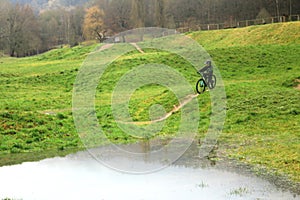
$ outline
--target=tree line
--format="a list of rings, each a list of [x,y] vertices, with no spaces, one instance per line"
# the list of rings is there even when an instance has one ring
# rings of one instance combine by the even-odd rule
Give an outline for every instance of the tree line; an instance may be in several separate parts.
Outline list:
[[[255,19],[258,15],[272,16],[300,14],[300,2],[296,0],[93,0],[89,1],[83,5],[68,7],[60,7],[52,9],[37,10],[34,6],[30,4],[18,3],[7,0],[0,0],[0,50],[11,56],[28,56],[40,53],[48,50],[59,45],[68,44],[72,46],[76,45],[86,40],[97,40],[101,42],[108,36],[127,30],[140,27],[162,27],[174,29],[181,27],[192,27],[200,24],[215,23],[223,23],[240,20]]]

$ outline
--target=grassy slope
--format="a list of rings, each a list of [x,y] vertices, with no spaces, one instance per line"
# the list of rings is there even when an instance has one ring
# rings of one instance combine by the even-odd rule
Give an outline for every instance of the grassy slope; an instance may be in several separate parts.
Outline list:
[[[110,140],[114,142],[132,142],[136,139],[123,133],[123,131],[119,129],[113,118],[111,111],[111,99],[113,90],[120,78],[132,69],[140,65],[150,63],[159,62],[169,66],[173,66],[175,68],[190,81],[193,86],[198,77],[195,73],[195,69],[188,63],[184,61],[177,55],[171,55],[165,52],[160,52],[150,49],[146,49],[144,54],[135,51],[116,60],[107,70],[102,77],[97,90],[96,102],[97,115],[103,130]],[[131,97],[129,104],[129,111],[133,120],[136,121],[149,121],[149,109],[154,104],[160,104],[166,109],[166,113],[172,110],[174,105],[178,105],[178,101],[173,93],[165,88],[157,85],[149,85],[135,91]],[[178,129],[178,121],[180,118],[180,111],[174,115],[167,119],[165,128],[159,133],[161,139],[168,140]],[[208,104],[207,106],[201,109],[206,112],[209,108]],[[208,118],[208,115],[203,114],[203,118]]]
[[[277,44],[283,45],[294,44],[294,43],[299,44],[300,40],[299,36],[300,24],[299,22],[292,22],[288,23],[271,24],[256,26],[251,26],[244,28],[236,29],[214,30],[216,31],[195,32],[190,35],[201,44],[208,49],[217,48],[224,48],[240,46],[258,45]]]
[[[66,148],[77,148],[79,141],[77,134],[74,127],[71,112],[73,83],[75,79],[77,71],[86,55],[93,49],[93,46],[84,47],[65,48],[52,51],[38,56],[18,59],[5,57],[0,60],[0,122],[0,154],[3,154],[0,159],[0,165],[13,162],[15,156],[17,160],[21,159],[15,154],[10,155],[6,153],[35,152],[47,150],[50,151],[62,150]]]
[[[300,77],[300,41],[299,37],[300,23],[287,23],[218,31],[200,32],[190,34],[209,51],[221,72],[226,86],[228,105],[228,110],[224,133],[219,140],[220,146],[226,155],[239,160],[269,168],[287,174],[295,181],[300,181],[299,172],[299,155],[300,121],[299,117],[300,109],[299,101],[300,97],[300,91],[293,89],[294,80]],[[0,165],[10,163],[13,158],[20,160],[19,152],[33,152],[77,148],[81,146],[80,141],[75,130],[71,113],[72,88],[78,69],[86,55],[94,46],[67,48],[55,50],[39,56],[21,59],[9,58],[0,58],[0,151]],[[121,132],[113,120],[110,108],[111,91],[117,79],[133,67],[155,60],[178,69],[193,84],[197,79],[197,75],[191,67],[181,67],[189,65],[176,56],[150,50],[146,50],[146,54],[142,55],[138,52],[133,52],[119,59],[110,66],[97,90],[97,115],[104,131],[112,141],[130,143],[135,140]],[[175,97],[163,88],[155,86],[136,91],[131,99],[129,107],[135,120],[148,120],[148,107],[155,102],[165,105],[167,111],[171,110],[173,105],[177,102]],[[199,136],[204,135],[209,122],[209,95],[207,93],[198,97],[201,107],[201,118],[199,132]],[[176,121],[181,116],[179,112],[166,121],[167,127],[161,132],[161,136],[166,138],[178,129]]]
[[[191,34],[197,41],[205,47],[212,56],[218,67],[221,71],[226,87],[228,106],[227,118],[223,135],[219,141],[221,147],[225,148],[226,155],[237,159],[241,161],[274,170],[279,173],[288,174],[295,181],[300,181],[300,156],[299,152],[300,146],[300,91],[293,88],[297,84],[295,80],[300,78],[300,22],[296,23],[291,23],[257,26],[240,29],[232,29],[219,31],[199,32]]]

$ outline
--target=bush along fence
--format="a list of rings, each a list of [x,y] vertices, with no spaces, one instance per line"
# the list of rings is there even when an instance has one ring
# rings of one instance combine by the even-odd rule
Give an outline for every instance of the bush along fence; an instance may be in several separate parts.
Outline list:
[[[177,29],[177,31],[183,33],[192,31],[209,30],[215,30],[231,28],[238,28],[250,26],[255,25],[269,24],[274,23],[278,23],[296,21],[300,21],[300,15],[292,15],[290,16],[282,16],[266,18],[255,19],[253,20],[248,20],[240,21],[230,20],[224,23],[214,24],[204,24],[192,27],[182,27]]]

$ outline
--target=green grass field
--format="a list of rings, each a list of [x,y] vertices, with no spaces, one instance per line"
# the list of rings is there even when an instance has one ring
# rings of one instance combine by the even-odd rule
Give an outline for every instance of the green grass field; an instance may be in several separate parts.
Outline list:
[[[233,29],[217,31],[191,33],[191,36],[204,45],[213,58],[221,72],[225,83],[228,103],[227,117],[224,132],[219,140],[221,147],[225,147],[224,151],[227,156],[234,158],[243,162],[262,167],[284,174],[288,174],[292,179],[298,182],[300,181],[300,91],[294,88],[298,84],[296,80],[300,78],[300,23],[287,23],[281,24],[247,27],[242,29]]]
[[[227,157],[256,166],[287,175],[293,181],[300,182],[300,90],[294,89],[300,76],[300,23],[286,23],[270,25],[256,26],[246,28],[204,32],[196,32],[189,35],[205,47],[213,59],[220,71],[224,82],[227,95],[227,116],[223,132],[218,141],[219,153]],[[72,115],[72,96],[73,84],[82,63],[87,55],[96,45],[89,46],[67,47],[54,50],[41,55],[25,58],[18,58],[0,57],[0,165],[34,159],[30,155],[44,152],[43,156],[37,158],[63,154],[84,148],[76,131]],[[112,63],[103,76],[97,89],[96,100],[96,113],[103,130],[111,141],[119,143],[129,143],[137,140],[123,133],[114,121],[111,111],[111,96],[113,88],[119,78],[135,66],[156,61],[175,68],[193,84],[197,81],[198,76],[193,68],[179,57],[169,53],[146,49],[144,55],[137,51],[131,52]],[[173,109],[173,105],[179,104],[174,95],[163,87],[152,85],[136,91],[130,100],[129,109],[135,122],[149,120],[149,107],[154,104],[160,104],[164,106],[167,112]],[[209,92],[197,97],[200,105],[201,117],[198,135],[199,139],[205,135],[209,123],[210,111],[210,105]],[[160,132],[159,137],[168,140],[178,129],[179,111],[166,120],[166,127]]]

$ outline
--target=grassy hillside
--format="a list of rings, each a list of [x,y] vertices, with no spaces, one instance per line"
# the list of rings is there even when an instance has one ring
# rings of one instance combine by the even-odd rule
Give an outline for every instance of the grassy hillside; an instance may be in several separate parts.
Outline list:
[[[251,46],[277,44],[283,45],[296,44],[300,44],[299,30],[300,30],[300,22],[291,22],[289,23],[283,23],[271,24],[255,26],[251,26],[244,28],[233,29],[217,30],[211,31],[195,32],[190,35],[201,44],[207,48],[207,49],[220,48],[236,47]]]
[[[18,160],[23,158],[32,159],[23,154],[20,158],[16,153],[29,152],[37,152],[62,150],[66,148],[78,148],[79,139],[75,130],[71,113],[73,84],[78,70],[87,54],[95,47],[88,46],[86,47],[64,48],[51,51],[39,56],[18,59],[14,58],[4,57],[0,59],[0,138],[0,165],[10,163],[14,163],[14,156]]]
[[[191,36],[204,46],[212,56],[218,67],[221,71],[223,79],[225,83],[228,103],[227,117],[224,132],[219,141],[221,147],[226,155],[241,161],[290,175],[295,181],[300,181],[300,101],[300,90],[294,89],[300,76],[300,22],[295,23],[290,23],[256,26],[239,29],[230,29],[226,30],[192,33]]]
[[[244,28],[192,33],[193,37],[208,50],[221,72],[226,89],[228,104],[226,121],[224,131],[219,140],[219,153],[246,163],[273,170],[277,173],[288,175],[290,179],[300,182],[300,157],[299,153],[300,145],[300,91],[295,89],[296,79],[300,79],[300,23],[285,23]],[[22,153],[26,152],[59,151],[82,148],[79,138],[75,130],[71,110],[73,84],[79,68],[87,54],[95,46],[83,46],[71,48],[67,47],[51,51],[45,54],[33,57],[17,59],[4,57],[0,58],[0,165],[6,164],[25,157]],[[135,50],[120,58],[110,65],[97,89],[97,116],[104,131],[113,142],[126,143],[135,141],[135,139],[123,133],[116,124],[112,116],[110,104],[112,89],[119,78],[135,66],[156,61],[173,67],[186,77],[193,85],[197,80],[198,76],[190,65],[178,56],[145,48],[145,55]],[[174,104],[178,103],[174,95],[162,87],[153,85],[136,91],[130,101],[129,109],[134,120],[143,121],[149,118],[149,107],[156,103],[164,105],[167,112],[171,110]],[[210,107],[209,92],[198,97],[201,107],[201,118],[198,137],[205,135],[209,122]],[[166,127],[160,132],[160,137],[167,139],[178,129],[177,121],[181,115],[179,111],[166,121]]]

